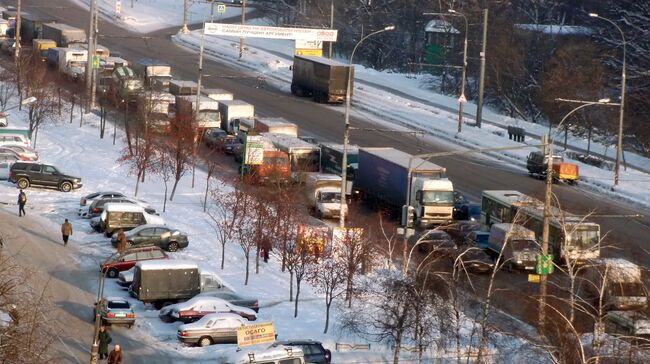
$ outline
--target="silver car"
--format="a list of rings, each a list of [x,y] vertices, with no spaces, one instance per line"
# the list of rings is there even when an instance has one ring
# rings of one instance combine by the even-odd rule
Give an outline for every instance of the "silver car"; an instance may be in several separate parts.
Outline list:
[[[197,345],[203,347],[220,343],[237,343],[237,329],[248,324],[246,319],[236,314],[230,313],[213,313],[205,316],[196,322],[179,326],[177,333],[178,338],[182,343]]]

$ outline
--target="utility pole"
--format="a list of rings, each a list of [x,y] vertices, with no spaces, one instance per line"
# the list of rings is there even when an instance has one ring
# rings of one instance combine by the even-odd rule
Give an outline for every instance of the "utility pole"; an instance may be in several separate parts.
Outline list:
[[[330,29],[333,30],[334,22],[334,0],[331,0],[330,23]],[[329,42],[329,50],[328,48],[329,53],[328,58],[331,59],[333,54],[333,46],[334,42]]]
[[[183,25],[180,31],[181,33],[186,34],[189,32],[188,25],[188,11],[189,6],[188,1],[190,0],[184,0],[183,20]]]
[[[199,125],[198,126],[199,119],[200,105],[203,70],[204,39],[205,31],[205,22],[203,25],[201,32],[200,50],[198,66],[197,94],[196,97],[196,108],[194,114],[195,127],[194,129],[196,133],[194,137],[193,150],[192,177],[192,182],[191,186],[194,187],[196,166],[196,160],[198,145],[202,137],[198,135]]]
[[[17,72],[18,90],[20,102],[22,103],[23,96],[22,89],[21,81],[22,81],[21,77],[20,46],[20,37],[21,15],[21,0],[17,0],[15,30],[15,51],[14,55]]]
[[[486,7],[483,11],[483,26],[482,45],[482,49],[480,53],[480,66],[479,89],[478,100],[477,105],[476,122],[476,126],[481,129],[482,119],[482,113],[484,97],[485,76],[486,56],[487,30],[488,32],[488,10]]]
[[[241,10],[242,8],[241,17],[241,22],[242,28],[245,24],[245,14],[246,4],[246,0],[243,0],[242,3]],[[239,58],[240,60],[243,56],[244,41],[244,37],[240,37],[239,52]]]
[[[97,23],[96,20],[96,13],[97,7],[96,0],[91,0],[90,5],[90,18],[88,34],[88,41],[87,45],[88,51],[85,76],[86,80],[86,111],[88,112],[95,106],[94,103],[94,72],[93,65],[95,56],[96,36]]]

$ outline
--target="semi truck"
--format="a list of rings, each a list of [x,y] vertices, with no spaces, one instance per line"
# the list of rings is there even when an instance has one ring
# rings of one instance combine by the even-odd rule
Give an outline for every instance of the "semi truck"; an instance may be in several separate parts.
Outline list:
[[[348,76],[351,78],[350,83],[350,95],[352,97],[354,73],[354,68],[349,65],[325,58],[314,56],[300,56],[296,55],[292,66],[293,74],[291,88],[292,95],[301,96],[311,96],[316,102],[327,103],[344,103],[345,99],[348,82]]]
[[[292,135],[269,133],[259,133],[272,143],[274,147],[288,154],[289,156],[292,177],[296,177],[303,172],[319,172],[320,168],[320,147],[310,143],[308,143]]]
[[[283,118],[279,117],[272,118],[266,117],[264,118],[260,117],[255,119],[254,130],[259,133],[265,133],[263,132],[278,134],[283,134],[290,135],[296,137],[298,136],[298,126],[295,124],[290,122]]]
[[[332,173],[340,176],[342,172],[343,146],[342,144],[327,143],[321,143],[321,171],[327,173]],[[346,191],[346,195],[350,195],[353,189],[358,167],[358,161],[359,147],[355,145],[347,145],[347,167],[346,178],[347,184]]]
[[[128,292],[131,296],[145,303],[151,303],[158,309],[167,305],[187,300],[202,292],[221,291],[233,291],[221,279],[216,273],[201,269],[196,263],[190,261],[176,260],[149,260],[139,262],[135,265],[133,280]]]
[[[85,30],[61,23],[46,23],[42,25],[42,38],[51,39],[55,41],[59,47],[67,47],[74,43],[87,43],[86,33]]]
[[[197,120],[197,127],[202,129],[211,128],[219,128],[221,125],[221,119],[219,109],[219,102],[204,96],[199,96],[199,102]],[[180,96],[176,96],[176,107],[178,113],[191,113],[193,116],[197,109],[197,95],[182,95]]]
[[[190,95],[196,95],[198,92],[198,85],[195,81],[181,80],[169,80],[169,92],[175,96]]]
[[[320,219],[325,218],[336,218],[340,217],[341,209],[341,184],[342,180],[340,176],[334,174],[320,173],[306,173],[304,176],[304,190],[309,209],[314,213],[316,217]],[[344,213],[347,217],[347,203],[344,206]]]
[[[614,310],[620,311],[643,310],[647,308],[648,304],[647,290],[643,282],[643,272],[641,267],[631,262],[621,258],[601,258],[588,262],[583,269],[582,279],[578,288],[578,294],[588,302],[597,305],[602,295],[602,309],[606,311]]]
[[[144,58],[138,61],[135,66],[137,72],[144,76],[144,86],[160,91],[169,89],[170,81],[172,80],[171,67],[168,63],[154,59]]]
[[[446,169],[433,163],[410,155],[393,148],[360,148],[358,156],[358,168],[355,181],[357,190],[362,198],[376,202],[396,211],[402,210],[402,225],[407,226],[417,225],[421,227],[442,224],[452,220],[454,198],[452,182],[446,178]]]
[[[255,110],[254,105],[248,103],[242,100],[224,100],[219,102],[219,109],[221,116],[221,129],[233,134],[237,134],[239,130],[239,119],[248,118],[254,118],[254,112]]]
[[[534,270],[536,263],[536,256],[539,251],[534,232],[521,225],[509,223],[498,223],[491,226],[488,239],[487,250],[490,255],[495,258],[502,254],[501,260],[507,269],[511,271],[514,269]]]
[[[52,19],[42,17],[38,15],[32,14],[27,14],[23,12],[21,15],[21,40],[28,43],[37,38],[42,38],[43,28],[43,24],[50,23],[52,22]]]

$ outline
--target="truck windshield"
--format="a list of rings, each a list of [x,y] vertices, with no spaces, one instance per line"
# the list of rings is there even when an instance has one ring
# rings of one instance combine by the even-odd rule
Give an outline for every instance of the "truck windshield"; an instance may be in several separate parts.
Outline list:
[[[203,110],[201,111],[200,112],[200,117],[203,121],[210,122],[220,122],[220,113],[217,111],[209,111]]]
[[[588,249],[598,245],[599,241],[599,230],[593,230],[579,229],[579,228],[571,232],[569,236],[570,240],[570,245],[579,248]]]
[[[423,191],[422,195],[422,199],[421,203],[426,205],[429,204],[433,205],[436,204],[453,204],[454,200],[454,196],[452,191]]]
[[[341,195],[340,192],[334,193],[336,192],[325,192],[321,193],[321,202],[324,203],[340,203],[341,199]]]
[[[537,248],[537,243],[533,240],[527,240],[513,239],[515,240],[510,240],[509,244],[512,250],[519,251],[527,249],[533,250]]]

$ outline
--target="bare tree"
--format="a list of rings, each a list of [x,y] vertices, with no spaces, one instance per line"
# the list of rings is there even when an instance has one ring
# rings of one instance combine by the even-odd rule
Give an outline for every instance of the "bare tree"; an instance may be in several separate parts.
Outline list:
[[[193,147],[195,130],[192,126],[192,115],[185,112],[179,112],[174,119],[171,120],[170,127],[169,143],[170,147],[170,156],[173,161],[174,167],[174,182],[169,200],[172,201],[175,195],[176,189],[180,180],[185,175],[191,163],[193,156]]]
[[[221,269],[224,269],[225,259],[225,246],[232,241],[240,219],[238,215],[244,212],[241,199],[246,195],[238,193],[234,193],[231,189],[231,186],[227,185],[223,180],[217,183],[212,185],[211,189],[212,203],[207,211],[208,215],[212,221],[218,241],[221,246]]]
[[[331,252],[325,252],[320,262],[316,264],[311,264],[308,266],[307,279],[315,288],[319,293],[324,294],[324,298],[326,310],[326,315],[324,333],[328,333],[331,306],[334,300],[341,296],[345,291],[346,272],[344,267],[341,262],[332,257]]]

